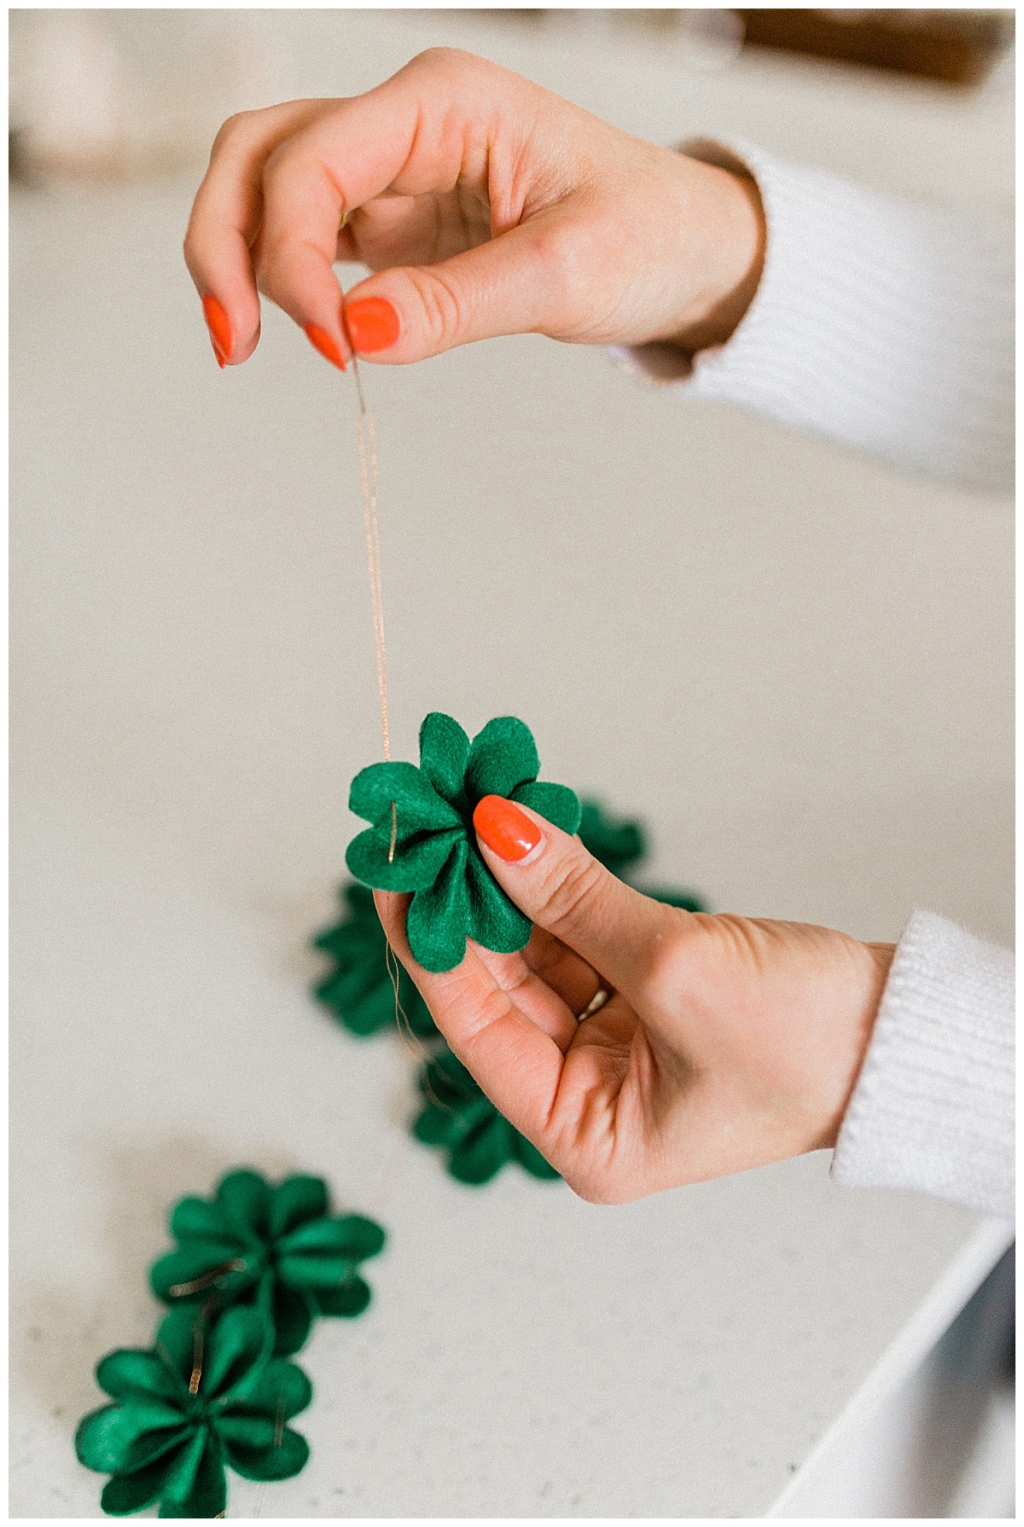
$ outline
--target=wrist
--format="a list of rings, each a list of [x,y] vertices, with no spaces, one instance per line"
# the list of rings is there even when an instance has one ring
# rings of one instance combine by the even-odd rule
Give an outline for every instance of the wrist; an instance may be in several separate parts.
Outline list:
[[[680,268],[690,272],[685,298],[670,330],[651,337],[692,353],[727,342],[745,315],[755,295],[762,274],[766,241],[765,215],[756,182],[749,176],[680,155],[676,156],[692,207],[682,226],[686,231],[686,248],[681,253]]]
[[[841,1125],[857,1083],[871,1040],[896,948],[896,944],[880,943],[859,943],[856,959],[848,967],[851,983],[849,989],[848,1026],[845,1043],[840,1045],[843,1057],[836,1093],[829,1111],[828,1129],[819,1145],[834,1149]]]

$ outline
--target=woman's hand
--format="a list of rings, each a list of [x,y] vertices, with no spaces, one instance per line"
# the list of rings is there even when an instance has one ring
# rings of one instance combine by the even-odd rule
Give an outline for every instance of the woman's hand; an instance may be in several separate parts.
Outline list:
[[[728,1175],[833,1144],[865,1052],[893,953],[893,945],[869,945],[819,926],[690,913],[655,902],[613,877],[575,840],[525,809],[489,796],[474,818],[481,850],[500,885],[536,924],[529,946],[519,955],[499,955],[471,943],[462,965],[442,975],[426,973],[412,959],[404,933],[406,896],[377,892],[376,903],[391,944],[412,976],[449,1044],[503,1114],[530,1139],[580,1196],[596,1202],[622,1203],[675,1186]],[[613,994],[593,1015],[577,1021],[602,990]]]
[[[350,99],[298,101],[232,117],[221,129],[194,206],[185,245],[186,261],[203,301],[218,362],[247,360],[259,340],[261,292],[286,310],[327,358],[342,366],[351,349],[388,363],[407,363],[473,340],[517,332],[539,332],[564,341],[599,344],[668,341],[691,351],[726,340],[746,309],[759,279],[764,237],[760,203],[753,182],[630,136],[500,66],[458,50],[434,49],[420,55],[378,88]],[[377,273],[351,290],[344,305],[333,265],[337,260],[361,262]]]

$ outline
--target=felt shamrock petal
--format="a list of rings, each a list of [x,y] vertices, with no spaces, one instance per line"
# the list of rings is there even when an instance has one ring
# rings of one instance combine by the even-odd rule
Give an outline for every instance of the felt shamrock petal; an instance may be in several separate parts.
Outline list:
[[[404,761],[372,764],[356,775],[350,788],[349,809],[362,818],[376,824],[386,820],[390,823],[392,802],[395,807],[400,836],[461,826],[462,820],[458,813],[436,790],[427,775],[415,766]]]
[[[448,1147],[455,1144],[461,1133],[459,1121],[457,1117],[452,1111],[428,1104],[415,1119],[412,1126],[413,1135],[422,1143],[431,1147]]]
[[[347,1258],[321,1254],[314,1256],[280,1256],[278,1264],[279,1277],[285,1282],[296,1288],[302,1288],[314,1296],[319,1290],[332,1287],[344,1278],[350,1270],[350,1264]]]
[[[442,713],[434,712],[427,715],[419,733],[420,767],[438,793],[448,802],[464,801],[463,784],[470,753],[470,740],[461,726],[452,718]]]
[[[234,1306],[224,1312],[205,1338],[203,1385],[204,1393],[224,1398],[244,1391],[254,1383],[256,1366],[264,1352],[266,1343],[266,1324],[257,1311],[245,1306]]]
[[[266,1365],[255,1385],[243,1400],[230,1405],[229,1413],[236,1417],[262,1414],[275,1418],[291,1419],[309,1406],[312,1398],[312,1386],[305,1372],[295,1364],[276,1357]]]
[[[496,1110],[492,1117],[483,1120],[451,1150],[449,1169],[452,1176],[469,1185],[481,1185],[495,1176],[508,1161],[512,1153],[512,1126]]]
[[[386,938],[373,902],[372,892],[362,884],[352,883],[341,890],[347,909],[346,920],[314,938],[313,945],[333,957],[337,964],[333,973],[313,987],[314,995],[354,1034],[363,1037],[399,1023],[421,1037],[438,1033],[430,1012],[407,972],[392,957],[390,973]],[[395,994],[391,971],[397,976],[400,1014],[396,1014]]]
[[[316,1297],[321,1314],[346,1318],[353,1318],[359,1315],[368,1307],[372,1296],[370,1288],[358,1274],[352,1272],[344,1281],[332,1288],[318,1290]]]
[[[703,901],[691,892],[665,888],[650,888],[643,886],[638,888],[646,895],[657,901],[694,913],[706,911],[707,907]]]
[[[309,1445],[305,1438],[290,1428],[282,1427],[271,1433],[276,1438],[267,1447],[253,1447],[225,1438],[225,1450],[229,1464],[244,1478],[255,1481],[278,1481],[292,1477],[304,1467],[309,1457]]]
[[[170,1231],[175,1238],[205,1239],[214,1242],[223,1241],[226,1235],[230,1236],[230,1227],[221,1207],[216,1203],[193,1196],[187,1196],[177,1202],[171,1214]]]
[[[469,857],[466,872],[469,907],[468,935],[484,947],[497,952],[510,953],[523,949],[529,941],[533,923],[514,904],[494,879],[486,865],[475,851]]]
[[[299,1351],[308,1339],[313,1319],[317,1311],[314,1301],[307,1292],[290,1286],[277,1279],[274,1283],[272,1298],[272,1315],[275,1331],[273,1347],[274,1353],[279,1356],[289,1356]]]
[[[540,1155],[500,1114],[465,1067],[446,1049],[431,1059],[422,1070],[418,1083],[426,1105],[412,1125],[412,1133],[425,1144],[443,1146],[449,1151],[447,1169],[452,1176],[471,1185],[480,1185],[492,1178],[508,1161],[516,1160],[533,1176],[553,1179],[559,1176]]]
[[[331,1218],[324,1218],[301,1225],[279,1243],[280,1253],[296,1254],[324,1252],[360,1261],[379,1254],[383,1249],[386,1237],[384,1230],[375,1222],[358,1214]]]
[[[202,1340],[203,1323],[201,1314],[193,1304],[183,1303],[172,1308],[161,1322],[155,1338],[154,1349],[163,1359],[187,1388],[194,1364],[198,1331]]]
[[[454,829],[447,826],[432,833],[403,834],[401,819],[393,859],[389,858],[391,843],[391,826],[389,820],[383,824],[366,830],[353,839],[346,852],[346,866],[356,878],[378,889],[412,892],[431,886],[447,859],[454,844],[466,835],[464,828]]]
[[[643,858],[647,850],[642,824],[637,821],[613,817],[599,801],[588,799],[581,802],[581,816],[578,832],[584,847],[616,876],[622,878],[629,869]]]
[[[165,1484],[159,1514],[163,1518],[214,1518],[226,1511],[227,1491],[222,1450],[218,1441],[207,1429],[198,1432]]]
[[[414,957],[424,969],[434,972],[446,971],[460,964],[465,955],[465,943],[469,922],[469,896],[466,880],[467,844],[464,838],[456,842],[447,860],[431,885],[416,892],[409,909],[406,928],[409,945]]]
[[[216,1201],[232,1230],[245,1238],[260,1237],[267,1235],[269,1226],[271,1199],[270,1189],[262,1177],[254,1171],[243,1169],[227,1174],[221,1181],[216,1192]]]
[[[129,1474],[115,1474],[106,1484],[101,1494],[101,1507],[108,1515],[126,1515],[146,1508],[158,1500],[163,1491],[170,1465],[166,1455],[157,1461]]]
[[[144,1466],[165,1453],[181,1439],[183,1423],[181,1410],[149,1401],[124,1406],[118,1405],[105,1406],[86,1415],[76,1430],[75,1444],[77,1457],[85,1466],[98,1472],[127,1472]]]
[[[571,835],[576,833],[580,825],[581,811],[580,803],[574,792],[565,786],[554,783],[533,781],[518,787],[512,792],[511,799],[529,807],[557,827]]]
[[[326,1216],[328,1212],[328,1199],[326,1183],[320,1178],[302,1175],[296,1175],[286,1179],[272,1191],[272,1202],[269,1231],[271,1237],[277,1239],[305,1222]]]
[[[516,1158],[526,1171],[535,1177],[546,1180],[556,1179],[561,1176],[556,1170],[527,1138],[518,1132],[514,1132],[513,1151]]]
[[[529,728],[515,717],[498,717],[489,722],[473,740],[466,769],[467,792],[474,804],[489,793],[509,798],[516,788],[536,778],[540,770],[540,762],[535,742]]]
[[[97,1366],[96,1379],[100,1388],[113,1399],[134,1398],[176,1402],[181,1396],[181,1386],[179,1378],[156,1353],[150,1350],[132,1349],[118,1349],[106,1355]]]

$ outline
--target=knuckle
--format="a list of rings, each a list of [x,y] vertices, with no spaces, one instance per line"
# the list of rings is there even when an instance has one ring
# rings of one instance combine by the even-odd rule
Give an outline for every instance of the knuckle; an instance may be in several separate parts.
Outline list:
[[[235,145],[240,138],[248,136],[253,120],[260,114],[256,111],[248,110],[234,113],[225,120],[218,131],[213,143],[212,154],[215,155],[226,147]]]
[[[450,76],[462,76],[470,69],[475,69],[484,62],[465,50],[447,46],[435,46],[424,50],[412,59],[408,67],[412,69],[424,69],[432,72],[443,72]]]
[[[661,937],[651,941],[646,956],[646,967],[644,973],[644,986],[647,997],[653,1008],[660,1012],[673,1012],[678,1010],[682,994],[693,985],[693,952],[692,931],[688,914],[680,909],[663,907],[664,927]]]
[[[420,304],[425,330],[425,339],[430,350],[435,351],[457,344],[468,331],[468,315],[467,306],[457,287],[451,283],[440,273],[426,270],[409,270],[408,276]]]
[[[603,887],[607,873],[597,861],[588,855],[582,856],[577,855],[570,858],[568,863],[559,866],[555,876],[545,888],[536,920],[557,935],[561,931],[571,931],[586,919]]]

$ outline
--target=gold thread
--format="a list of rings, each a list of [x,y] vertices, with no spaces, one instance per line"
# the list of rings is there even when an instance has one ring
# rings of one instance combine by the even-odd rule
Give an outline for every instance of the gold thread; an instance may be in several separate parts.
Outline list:
[[[246,1269],[247,1263],[244,1258],[236,1258],[218,1266],[200,1277],[189,1282],[169,1286],[168,1293],[173,1297],[186,1297],[212,1286],[228,1273]]]
[[[198,1395],[203,1369],[204,1342],[202,1321],[198,1320],[194,1326],[193,1335],[193,1367],[188,1386],[189,1395]]]
[[[371,601],[373,633],[384,760],[391,761],[388,698],[388,682],[382,584],[378,506],[378,467],[373,416],[366,406],[357,359],[353,348],[352,365],[358,398],[357,439],[360,467],[364,528]],[[389,865],[394,861],[397,838],[397,816],[396,803],[391,801],[391,832],[388,854]]]
[[[352,361],[359,406],[357,433],[362,489],[364,528],[371,599],[373,628],[384,759],[390,761],[387,664],[382,591],[377,491],[378,469],[373,416],[366,407],[357,360],[353,353]]]

